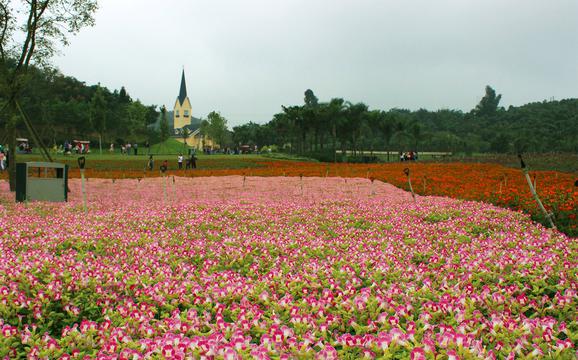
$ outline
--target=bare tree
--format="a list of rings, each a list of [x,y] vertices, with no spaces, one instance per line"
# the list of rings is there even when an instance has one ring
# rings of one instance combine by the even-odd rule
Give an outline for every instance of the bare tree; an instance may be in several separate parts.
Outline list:
[[[0,111],[0,125],[4,126],[8,135],[11,154],[9,174],[10,178],[10,190],[15,191],[16,151],[16,130],[20,121],[24,122],[30,134],[38,146],[42,146],[40,140],[33,127],[20,108],[19,101],[20,94],[26,83],[26,77],[30,65],[47,66],[50,59],[57,51],[58,44],[68,45],[67,35],[78,33],[82,27],[95,25],[93,15],[97,8],[97,0],[0,0],[0,97],[4,111]]]

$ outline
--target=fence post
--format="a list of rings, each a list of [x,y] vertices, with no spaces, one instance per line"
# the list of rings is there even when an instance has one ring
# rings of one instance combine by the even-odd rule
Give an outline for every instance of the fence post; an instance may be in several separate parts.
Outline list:
[[[414,191],[411,183],[410,174],[410,170],[409,168],[405,168],[404,171],[407,177],[410,190],[414,201],[416,200]]]
[[[520,160],[521,168],[523,172],[529,186],[531,192],[539,206],[541,210],[550,224],[551,228],[556,229],[556,227],[552,219],[553,213],[547,211],[543,205],[537,193],[536,192],[533,184],[530,177],[528,168],[526,166],[525,161],[524,163],[521,153],[518,156]]]
[[[77,159],[79,165],[81,177],[81,189],[83,197],[83,209],[86,214],[87,212],[87,202],[85,184],[85,162],[86,160],[84,156],[82,156]]]

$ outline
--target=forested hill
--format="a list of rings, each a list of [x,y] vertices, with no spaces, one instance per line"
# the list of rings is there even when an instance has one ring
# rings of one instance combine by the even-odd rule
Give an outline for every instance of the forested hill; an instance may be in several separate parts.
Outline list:
[[[31,121],[46,144],[51,146],[55,143],[61,143],[66,139],[70,140],[77,138],[96,140],[102,134],[103,143],[133,141],[140,141],[150,137],[150,130],[148,125],[155,122],[159,116],[156,106],[152,105],[146,106],[139,101],[132,99],[123,86],[120,90],[110,90],[99,85],[88,85],[72,77],[66,76],[56,71],[48,71],[31,68],[27,77],[25,86],[19,101],[24,113]],[[30,137],[24,124],[19,122],[17,135],[24,137]],[[4,130],[7,120],[0,113],[0,129]],[[6,101],[0,91],[0,109]]]
[[[407,113],[408,122],[416,121],[422,127],[424,133],[422,146],[440,150],[444,147],[443,143],[444,135],[448,142],[445,146],[459,151],[463,150],[487,152],[548,152],[552,151],[571,152],[578,152],[578,99],[564,99],[566,100],[536,102],[517,107],[511,106],[507,109],[500,108],[490,115],[480,115],[474,110],[468,113],[458,111],[442,110],[433,112],[422,110]]]

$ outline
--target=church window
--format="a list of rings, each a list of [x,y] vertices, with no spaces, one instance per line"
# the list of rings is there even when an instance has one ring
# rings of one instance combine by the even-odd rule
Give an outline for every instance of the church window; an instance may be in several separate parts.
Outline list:
[[[179,110],[175,110],[175,117],[179,117],[180,115],[179,114]]]
[[[189,111],[188,110],[184,110],[184,117],[188,117],[189,115]]]

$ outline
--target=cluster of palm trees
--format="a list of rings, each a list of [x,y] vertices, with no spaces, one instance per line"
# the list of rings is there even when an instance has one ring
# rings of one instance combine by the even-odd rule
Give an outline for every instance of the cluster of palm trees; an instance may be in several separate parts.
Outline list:
[[[305,104],[301,106],[282,107],[283,111],[275,115],[273,119],[267,124],[273,131],[277,137],[276,142],[289,147],[291,151],[303,154],[310,152],[329,150],[340,150],[344,155],[347,149],[355,156],[366,151],[383,150],[388,151],[392,150],[389,146],[395,146],[398,151],[409,148],[416,149],[422,136],[421,126],[409,116],[409,111],[393,109],[388,111],[376,110],[369,110],[367,105],[363,103],[351,103],[339,98],[335,98],[326,103],[318,103],[312,92],[308,90],[305,94]]]

